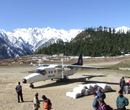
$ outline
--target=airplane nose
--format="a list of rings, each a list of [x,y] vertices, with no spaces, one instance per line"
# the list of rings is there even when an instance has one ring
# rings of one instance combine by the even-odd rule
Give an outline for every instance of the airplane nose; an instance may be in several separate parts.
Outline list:
[[[27,80],[25,79],[24,78],[22,82],[24,83],[27,83]]]

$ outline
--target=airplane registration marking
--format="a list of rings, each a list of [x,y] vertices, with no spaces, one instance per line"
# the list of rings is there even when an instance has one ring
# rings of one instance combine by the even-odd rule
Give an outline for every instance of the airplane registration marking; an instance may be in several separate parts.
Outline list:
[[[55,77],[55,75],[48,75],[48,78],[53,77]]]

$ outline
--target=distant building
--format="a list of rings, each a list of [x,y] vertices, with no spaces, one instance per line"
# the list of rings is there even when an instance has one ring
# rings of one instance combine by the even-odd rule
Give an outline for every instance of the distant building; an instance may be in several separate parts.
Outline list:
[[[64,53],[60,53],[59,56],[62,57],[64,56]]]
[[[55,57],[58,55],[56,54],[51,55],[54,57]]]

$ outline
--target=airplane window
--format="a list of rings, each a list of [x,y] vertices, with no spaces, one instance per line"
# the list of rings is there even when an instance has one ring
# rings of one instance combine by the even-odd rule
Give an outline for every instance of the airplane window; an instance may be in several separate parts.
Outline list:
[[[38,69],[35,69],[37,70],[33,73],[41,73],[42,70]]]
[[[35,69],[37,70],[33,73],[39,73],[43,75],[47,74],[46,73],[46,71],[45,70]]]
[[[46,71],[44,70],[42,70],[41,74],[44,75],[46,74]]]
[[[53,73],[53,71],[50,72]]]

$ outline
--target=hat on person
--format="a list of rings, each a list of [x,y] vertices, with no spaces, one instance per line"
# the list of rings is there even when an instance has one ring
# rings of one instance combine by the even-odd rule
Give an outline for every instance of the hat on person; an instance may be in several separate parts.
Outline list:
[[[101,98],[101,97],[96,100],[102,102],[104,101],[103,98]]]
[[[35,93],[35,96],[38,96],[38,93]]]
[[[44,95],[42,95],[42,99],[46,99],[46,96]]]
[[[98,87],[98,90],[101,90],[101,87]]]
[[[124,79],[124,77],[121,78]]]

